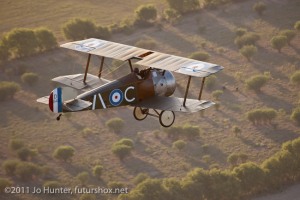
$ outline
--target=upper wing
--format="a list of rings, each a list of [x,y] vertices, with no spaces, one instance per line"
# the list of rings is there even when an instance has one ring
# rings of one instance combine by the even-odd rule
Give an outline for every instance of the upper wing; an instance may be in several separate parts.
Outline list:
[[[187,58],[162,53],[154,51],[122,44],[109,41],[92,38],[84,40],[72,42],[61,45],[61,47],[92,54],[120,60],[125,61],[134,57],[141,59],[136,64],[144,66],[149,67],[171,71],[191,76],[201,77],[205,77],[215,73],[223,69],[223,67],[215,64],[209,63]]]
[[[130,105],[133,106],[148,108],[161,110],[165,110],[179,112],[196,112],[207,108],[210,107],[215,104],[214,102],[203,100],[190,99],[186,99],[186,106],[183,106],[183,103],[184,99],[182,98],[174,97],[156,96],[149,99],[144,100],[144,101],[133,104]]]

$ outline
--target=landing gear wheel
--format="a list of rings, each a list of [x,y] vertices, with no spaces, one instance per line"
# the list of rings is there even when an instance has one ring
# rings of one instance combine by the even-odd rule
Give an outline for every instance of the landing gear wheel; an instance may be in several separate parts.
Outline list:
[[[55,119],[58,121],[59,121],[62,115],[63,114],[59,114],[59,116]]]
[[[134,118],[137,120],[141,121],[145,119],[148,115],[149,109],[145,108],[137,107],[135,107],[133,111]]]
[[[159,120],[160,124],[164,127],[169,127],[174,123],[175,119],[175,115],[173,111],[162,111],[159,115]]]

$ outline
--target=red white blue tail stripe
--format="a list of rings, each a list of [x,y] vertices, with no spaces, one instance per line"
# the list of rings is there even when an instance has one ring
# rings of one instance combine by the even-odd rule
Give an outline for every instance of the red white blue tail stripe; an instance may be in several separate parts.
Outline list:
[[[63,104],[62,99],[62,90],[59,86],[59,88],[54,89],[51,93],[49,97],[49,107],[51,111],[55,113],[59,113],[62,112],[62,108]]]

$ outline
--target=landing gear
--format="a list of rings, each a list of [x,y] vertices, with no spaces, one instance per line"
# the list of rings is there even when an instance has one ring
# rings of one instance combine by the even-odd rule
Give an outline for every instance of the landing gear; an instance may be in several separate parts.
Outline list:
[[[59,121],[62,115],[63,114],[59,114],[59,116],[55,119],[58,121]]]
[[[139,121],[141,121],[145,119],[148,115],[151,116],[159,118],[159,123],[160,121],[161,126],[166,127],[166,128],[171,126],[174,123],[175,119],[175,115],[173,111],[164,111],[158,112],[157,110],[153,109],[154,113],[149,113],[149,109],[147,108],[135,107],[133,111],[134,118]]]

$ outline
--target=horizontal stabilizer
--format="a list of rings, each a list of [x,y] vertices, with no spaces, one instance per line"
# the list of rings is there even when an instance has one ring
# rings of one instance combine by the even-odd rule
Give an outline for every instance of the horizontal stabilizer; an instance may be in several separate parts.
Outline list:
[[[65,109],[71,112],[74,112],[83,110],[91,106],[93,104],[90,102],[79,99],[75,99],[68,102],[65,102],[64,105],[64,109]]]
[[[48,106],[49,100],[49,96],[45,96],[43,97],[42,97],[36,100],[39,104],[40,103],[47,104]]]
[[[156,96],[151,98],[137,103],[132,105],[133,106],[156,109],[161,110],[165,110],[177,112],[190,112],[190,113],[199,111],[210,107],[214,105],[215,103],[210,101],[193,99],[186,99],[186,106],[183,106],[183,103],[184,99],[182,98],[174,97]]]

